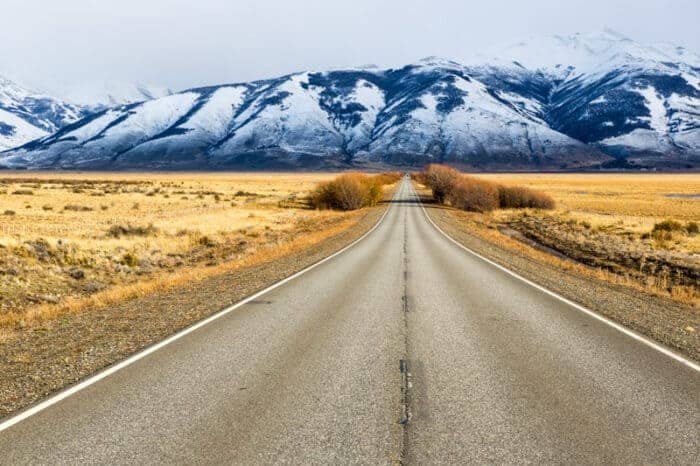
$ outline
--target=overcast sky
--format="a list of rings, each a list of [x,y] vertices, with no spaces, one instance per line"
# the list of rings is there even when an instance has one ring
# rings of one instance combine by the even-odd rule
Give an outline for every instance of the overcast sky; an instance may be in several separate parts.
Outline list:
[[[175,90],[194,86],[259,79],[306,69],[322,69],[372,63],[383,66],[404,64],[425,56],[435,55],[459,60],[487,46],[509,42],[534,34],[565,34],[611,28],[642,43],[666,41],[685,46],[696,52],[700,50],[700,0],[429,0],[54,0],[0,0],[0,71],[32,86],[47,89],[70,83],[105,80],[138,81],[166,86]]]

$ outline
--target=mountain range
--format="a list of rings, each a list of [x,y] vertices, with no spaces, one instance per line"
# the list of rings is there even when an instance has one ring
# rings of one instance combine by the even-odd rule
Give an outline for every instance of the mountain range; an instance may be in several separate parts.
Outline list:
[[[194,88],[152,99],[108,107],[68,104],[50,98],[10,91],[13,84],[0,80],[0,136],[6,145],[26,143],[0,154],[0,166],[11,168],[104,169],[262,169],[418,166],[428,162],[443,162],[474,169],[582,169],[608,167],[653,167],[691,169],[700,167],[700,57],[686,49],[669,45],[644,46],[609,30],[596,33],[534,38],[483,53],[459,62],[431,57],[393,70],[365,67],[318,72],[302,72],[260,81]]]
[[[48,136],[61,128],[82,118],[110,107],[118,106],[165,96],[172,93],[169,89],[138,83],[112,82],[94,82],[65,87],[60,93],[60,97],[44,92],[35,91],[20,85],[6,77],[0,76],[0,151],[20,146],[32,140]]]

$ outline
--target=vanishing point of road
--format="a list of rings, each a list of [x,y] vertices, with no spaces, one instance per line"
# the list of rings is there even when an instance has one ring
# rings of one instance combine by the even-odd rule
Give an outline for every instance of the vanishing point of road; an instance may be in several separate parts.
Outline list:
[[[700,372],[461,249],[431,225],[408,179],[403,180],[383,220],[363,239],[332,258],[5,429],[0,434],[0,464],[200,464],[204,463],[249,464],[292,463],[314,464],[615,463],[695,464],[699,463]]]

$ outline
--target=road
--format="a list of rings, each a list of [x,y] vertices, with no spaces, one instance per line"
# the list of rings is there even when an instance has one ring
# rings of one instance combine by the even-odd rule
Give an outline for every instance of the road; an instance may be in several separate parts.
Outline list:
[[[404,180],[380,225],[354,246],[309,271],[41,411],[0,432],[0,464],[153,463],[209,463],[438,464],[543,462],[548,463],[647,463],[690,464],[699,462],[700,373],[465,251],[444,237],[427,219],[409,182]]]

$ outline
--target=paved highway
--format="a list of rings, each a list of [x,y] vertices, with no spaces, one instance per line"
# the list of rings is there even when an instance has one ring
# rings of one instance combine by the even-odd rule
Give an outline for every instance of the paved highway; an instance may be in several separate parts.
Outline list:
[[[438,464],[543,462],[548,463],[699,463],[700,373],[465,251],[442,235],[429,221],[406,179],[381,223],[361,241],[331,259],[11,426],[7,422],[0,436],[0,464],[155,463],[206,463],[249,464],[290,463]]]

